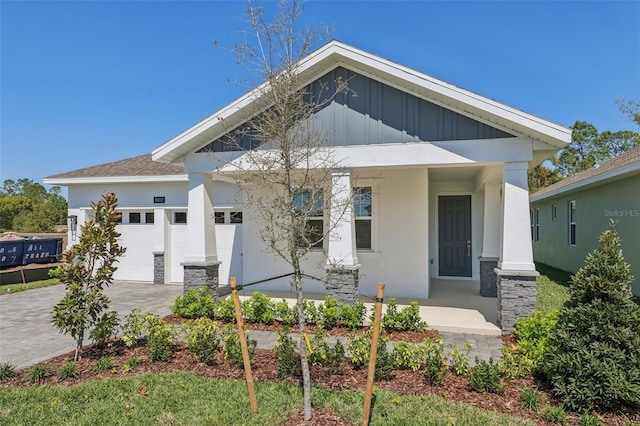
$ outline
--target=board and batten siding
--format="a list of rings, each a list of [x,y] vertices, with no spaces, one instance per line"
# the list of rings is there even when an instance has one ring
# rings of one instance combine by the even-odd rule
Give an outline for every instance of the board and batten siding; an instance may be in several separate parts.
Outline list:
[[[335,92],[336,81],[347,81],[348,90],[339,93],[316,114],[315,127],[326,136],[328,144],[332,146],[379,144],[381,143],[424,142],[505,138],[514,136],[503,131],[368,77],[339,66],[323,76],[309,86],[314,98],[319,99]],[[251,129],[246,125],[244,129],[238,128],[239,134],[224,137],[208,144],[196,152],[216,152],[237,150],[237,143],[244,148],[256,148],[260,143],[250,136]]]

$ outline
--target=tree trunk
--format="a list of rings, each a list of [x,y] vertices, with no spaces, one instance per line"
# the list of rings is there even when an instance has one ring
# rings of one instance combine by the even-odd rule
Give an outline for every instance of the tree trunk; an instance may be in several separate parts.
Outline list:
[[[304,315],[302,285],[301,273],[299,264],[296,260],[294,267],[296,270],[294,274],[294,283],[296,288],[297,306],[299,321],[299,348],[301,360],[301,366],[303,382],[303,394],[304,416],[305,421],[312,419],[311,402],[311,383],[305,335],[306,331],[306,323]]]

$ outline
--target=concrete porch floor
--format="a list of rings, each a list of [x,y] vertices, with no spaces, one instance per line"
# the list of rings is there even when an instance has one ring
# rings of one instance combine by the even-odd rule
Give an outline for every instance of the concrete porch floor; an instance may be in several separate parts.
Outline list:
[[[395,298],[400,310],[415,300],[420,306],[420,317],[428,323],[429,328],[447,332],[500,336],[502,331],[497,324],[497,299],[479,296],[479,281],[448,279],[433,279],[431,283],[430,299]],[[275,300],[286,299],[291,306],[295,303],[295,292],[276,292],[264,291],[263,293]],[[305,299],[321,302],[325,299],[325,294],[313,293],[304,293]],[[367,307],[367,312],[371,312],[373,301],[367,298],[360,297]],[[240,293],[241,300],[250,297],[253,291],[246,289]],[[389,297],[385,297],[385,303],[389,301]],[[383,312],[387,307],[383,305]]]

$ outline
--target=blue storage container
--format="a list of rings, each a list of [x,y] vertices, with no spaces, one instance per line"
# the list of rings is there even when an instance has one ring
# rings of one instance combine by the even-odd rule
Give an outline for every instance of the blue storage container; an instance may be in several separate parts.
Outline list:
[[[23,252],[24,244],[24,240],[8,240],[6,241],[0,241],[0,267],[4,268],[9,267],[15,266],[22,265],[24,260]]]
[[[0,241],[0,267],[4,268],[35,263],[45,263],[54,262],[60,260],[62,253],[62,238],[37,238],[29,237],[22,240],[12,240]]]

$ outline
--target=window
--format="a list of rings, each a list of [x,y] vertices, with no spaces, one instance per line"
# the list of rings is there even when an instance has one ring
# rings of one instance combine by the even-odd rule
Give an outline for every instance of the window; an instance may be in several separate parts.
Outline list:
[[[309,191],[305,191],[298,195],[294,199],[294,206],[298,213],[306,217],[305,230],[304,235],[297,236],[297,243],[298,247],[323,248],[324,229],[323,206],[323,197],[321,193],[313,193]]]
[[[225,222],[225,212],[221,212],[218,211],[214,212],[214,223],[217,224],[224,224]]]
[[[534,241],[534,224],[533,209],[530,209],[530,218],[531,236],[531,240]]]
[[[552,215],[552,219],[553,221],[557,220],[557,206],[556,204],[552,204],[551,209]]]
[[[354,190],[354,208],[355,222],[356,248],[363,250],[372,250],[372,194],[371,187],[356,187]]]
[[[535,225],[534,240],[535,242],[539,242],[540,241],[539,230],[540,232],[539,219],[539,209],[536,208],[534,214]]]
[[[233,211],[231,212],[230,213],[230,223],[233,224],[241,224],[243,219],[243,215],[242,212],[237,211]]]
[[[145,223],[148,224],[153,224],[154,222],[154,212],[146,212],[145,215]]]
[[[570,246],[576,246],[576,201],[572,200],[568,202],[568,212],[569,210],[568,221],[569,226],[568,233],[568,242]]]
[[[132,224],[137,224],[141,223],[141,214],[138,212],[130,212],[129,215],[129,223]]]
[[[185,212],[174,212],[174,224],[186,224],[187,222],[187,213]]]

